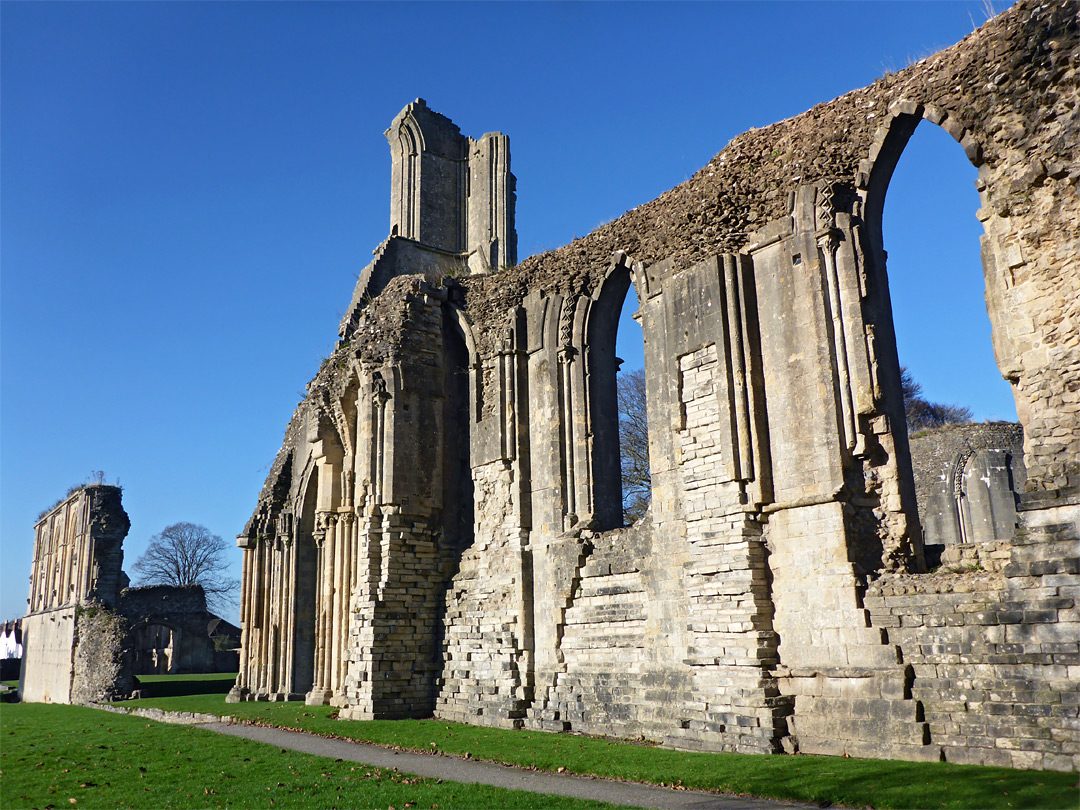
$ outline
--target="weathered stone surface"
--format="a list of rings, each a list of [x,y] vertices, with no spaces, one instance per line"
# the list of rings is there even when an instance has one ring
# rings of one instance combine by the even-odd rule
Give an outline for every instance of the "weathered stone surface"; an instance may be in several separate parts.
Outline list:
[[[684,748],[1005,762],[1018,767],[1076,767],[1057,725],[1037,734],[1077,671],[1068,636],[1076,619],[1075,529],[1080,519],[1080,370],[1077,171],[1078,5],[1025,0],[950,49],[792,119],[740,136],[688,182],[572,244],[509,267],[478,273],[470,258],[474,207],[464,188],[496,188],[509,176],[504,135],[489,141],[490,183],[461,185],[465,141],[448,119],[412,104],[392,124],[394,231],[361,279],[334,352],[309,386],[239,544],[244,550],[243,661],[231,700],[300,697],[341,706],[343,717],[437,716],[483,724],[651,737]],[[1015,514],[972,525],[953,567],[986,565],[977,575],[927,576],[887,290],[880,217],[889,177],[913,129],[923,118],[950,131],[980,170],[987,298],[999,367],[1013,384],[1025,437],[1026,484]],[[652,492],[651,508],[637,525],[621,527],[613,342],[620,309],[632,282],[644,334]],[[1041,694],[1006,714],[984,678]],[[501,192],[483,217],[512,232],[512,195]],[[957,732],[957,705],[976,721]],[[1003,466],[988,454],[976,477]],[[406,135],[431,147],[398,149]],[[421,174],[399,173],[416,156]],[[1000,491],[983,511],[999,515]]]
[[[917,501],[928,565],[935,568],[938,563],[961,565],[966,563],[952,546],[967,545],[978,547],[1000,540],[1009,540],[1017,529],[1016,494],[1024,491],[1026,472],[1023,462],[1023,430],[1019,424],[999,422],[980,424],[961,424],[923,431],[912,437],[910,443]]]
[[[92,673],[93,683],[88,683],[86,673],[97,665],[90,662],[110,660],[110,644],[99,631],[106,623],[103,617],[98,623],[80,620],[79,607],[91,603],[103,615],[118,607],[121,589],[127,582],[122,570],[122,542],[131,524],[121,504],[120,488],[106,485],[80,487],[41,516],[35,526],[35,542],[28,615],[22,619],[24,659],[20,680],[20,694],[23,701],[68,703],[90,693],[107,693],[114,687],[107,674],[124,686],[124,673],[107,666],[102,672]],[[93,628],[86,639],[79,638],[84,627]],[[109,649],[99,656],[98,640]],[[76,659],[82,664],[76,669]]]

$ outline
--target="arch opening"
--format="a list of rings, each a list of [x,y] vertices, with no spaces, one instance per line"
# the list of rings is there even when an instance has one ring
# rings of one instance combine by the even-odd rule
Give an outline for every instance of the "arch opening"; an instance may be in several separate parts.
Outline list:
[[[1016,421],[1016,408],[1010,384],[1002,378],[993,354],[979,241],[984,229],[973,214],[981,205],[975,185],[977,172],[948,134],[937,126],[919,125],[905,146],[890,181],[882,218],[882,243],[888,251],[889,288],[899,361],[922,387],[924,399],[970,408],[973,420]]]
[[[158,674],[166,674],[174,672],[177,667],[179,650],[177,643],[178,630],[171,625],[160,621],[148,620],[134,628],[132,632],[133,662],[132,671],[135,675]]]
[[[651,491],[643,329],[638,315],[639,301],[628,266],[620,262],[610,272],[590,313],[588,333],[590,412],[592,444],[594,515],[599,529],[605,530],[634,524],[647,512]]]
[[[314,541],[315,517],[317,502],[318,478],[314,473],[309,477],[296,536],[296,565],[293,628],[293,660],[291,694],[303,695],[310,691],[314,685],[315,651],[315,624],[318,551]]]
[[[992,320],[995,316],[991,295],[993,265],[984,266],[986,231],[976,215],[982,202],[977,170],[979,149],[969,135],[947,127],[921,126],[920,110],[895,116],[877,155],[867,188],[866,215],[882,302],[891,322],[898,366],[882,370],[888,412],[906,429],[896,435],[897,451],[911,461],[899,466],[904,477],[910,474],[927,566],[936,568],[949,545],[1011,538],[1016,522],[1014,482],[1024,477],[1021,455],[1007,423],[1018,421],[1014,388],[1003,376],[993,341]],[[950,475],[959,460],[993,448],[1013,469],[1004,469],[1001,475]],[[970,531],[973,525],[988,527],[984,531]]]

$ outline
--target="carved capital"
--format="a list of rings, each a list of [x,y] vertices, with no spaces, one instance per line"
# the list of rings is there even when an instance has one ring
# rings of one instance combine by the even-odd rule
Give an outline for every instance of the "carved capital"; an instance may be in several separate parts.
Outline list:
[[[834,228],[830,228],[823,233],[819,233],[817,242],[819,247],[824,251],[831,254],[835,253],[839,245],[839,231]]]
[[[375,372],[372,377],[372,395],[376,402],[384,403],[392,397],[387,389],[387,385],[385,380],[380,372]]]
[[[328,531],[333,530],[337,520],[337,514],[332,512],[324,511],[318,511],[315,516],[315,525],[314,534],[324,534]]]

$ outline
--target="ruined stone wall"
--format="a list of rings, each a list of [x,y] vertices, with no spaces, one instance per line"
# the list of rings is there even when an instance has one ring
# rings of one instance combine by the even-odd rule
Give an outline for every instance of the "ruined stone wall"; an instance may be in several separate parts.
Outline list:
[[[239,630],[208,611],[202,586],[169,586],[159,585],[124,589],[121,594],[120,611],[127,621],[132,671],[135,675],[224,671],[217,668],[218,658],[230,660],[228,656],[217,656],[213,636]]]
[[[871,585],[864,599],[874,627],[883,628],[900,649],[912,675],[910,689],[926,716],[931,744],[949,761],[1028,768],[1075,770],[1080,762],[1080,744],[1076,735],[1080,624],[1076,525],[1028,531],[1012,541],[1008,561],[999,571],[975,570],[957,573],[888,576]]]
[[[116,609],[126,578],[122,570],[122,542],[131,524],[122,506],[120,487],[98,485],[78,488],[41,516],[35,527],[35,542],[28,615],[23,620],[25,663],[19,688],[22,699],[29,702],[73,702],[86,695],[82,673],[88,669],[76,666],[76,648],[82,638],[78,618],[80,606],[93,603],[108,609]],[[123,672],[115,673],[119,689],[124,687]]]
[[[96,603],[90,602],[79,606],[76,611],[76,632],[73,677],[69,702],[77,704],[115,700],[130,694],[134,684],[127,655],[127,621],[123,616]]]
[[[469,203],[450,193],[457,130],[444,117],[405,108],[391,132],[431,139],[431,189],[396,151],[392,205],[411,230],[391,237],[362,276],[334,352],[307,389],[239,544],[245,551],[241,674],[229,700],[305,698],[356,718],[434,715],[472,723],[651,737],[682,748],[989,761],[972,729],[1000,710],[974,700],[961,718],[951,696],[930,708],[934,686],[953,696],[970,681],[1061,695],[1075,649],[1044,647],[1071,630],[1076,527],[1080,522],[1080,363],[1076,333],[1076,186],[1077,4],[1026,0],[948,50],[795,118],[740,136],[688,182],[572,244],[509,268],[455,278],[447,223],[470,223]],[[957,560],[986,561],[981,597],[1003,620],[1015,603],[1031,642],[1017,654],[939,632],[929,614],[939,609],[958,627],[964,608],[929,581],[904,418],[881,231],[884,191],[908,137],[922,119],[947,129],[980,171],[987,294],[999,367],[1014,386],[1025,434],[1028,476],[1015,519],[1021,540],[995,524],[991,542],[958,545]],[[619,311],[632,282],[644,334],[652,496],[650,510],[636,526],[621,528],[614,340]],[[1062,723],[1001,725],[993,747],[1028,752],[1007,761],[1016,766],[1076,767],[1059,736],[1077,717],[1074,703],[1038,698],[1015,705],[1058,705]],[[406,178],[421,207],[437,197],[460,207],[426,224],[402,191]],[[933,660],[935,644],[967,644],[959,662]],[[934,599],[905,603],[908,588]],[[492,209],[505,222],[512,199]]]
[[[1017,524],[1016,497],[1024,491],[1026,472],[1023,462],[1023,428],[1018,423],[994,423],[950,425],[917,433],[910,442],[917,502],[929,567],[936,567],[947,547],[991,543],[1012,538]]]
[[[27,702],[70,703],[73,674],[73,658],[76,642],[76,621],[75,606],[32,613],[23,618],[24,648],[24,663],[20,676],[20,698]]]

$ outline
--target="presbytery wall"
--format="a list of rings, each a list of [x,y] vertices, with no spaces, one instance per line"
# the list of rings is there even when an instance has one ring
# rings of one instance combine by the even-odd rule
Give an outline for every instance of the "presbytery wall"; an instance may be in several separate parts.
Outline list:
[[[242,667],[230,700],[299,698],[336,705],[347,718],[432,716],[481,724],[649,737],[680,748],[768,753],[785,751],[1076,768],[1077,678],[1077,545],[1080,540],[1080,256],[1077,152],[1078,3],[1024,0],[952,48],[789,120],[739,136],[688,182],[566,246],[513,265],[513,184],[505,135],[471,141],[419,100],[402,111],[389,131],[393,166],[391,235],[360,278],[335,351],[310,384],[239,543],[244,550]],[[909,136],[923,120],[948,130],[979,171],[986,297],[999,369],[1012,385],[1024,434],[1022,491],[985,531],[958,537],[986,574],[927,573],[894,339],[881,220],[889,179]],[[622,526],[614,338],[622,303],[632,288],[644,336],[652,498],[647,514],[633,526]]]

